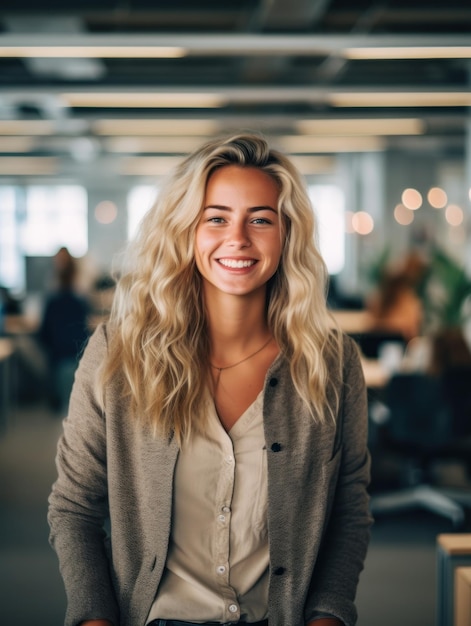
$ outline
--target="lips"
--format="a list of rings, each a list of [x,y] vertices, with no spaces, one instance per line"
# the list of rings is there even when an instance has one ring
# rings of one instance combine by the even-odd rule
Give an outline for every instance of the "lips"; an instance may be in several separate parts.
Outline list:
[[[256,261],[252,259],[219,259],[218,262],[225,267],[233,269],[241,269],[250,267],[254,265]]]

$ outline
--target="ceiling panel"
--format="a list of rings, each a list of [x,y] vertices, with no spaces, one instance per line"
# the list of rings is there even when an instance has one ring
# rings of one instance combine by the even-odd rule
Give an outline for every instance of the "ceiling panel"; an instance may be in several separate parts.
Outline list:
[[[332,141],[312,141],[311,156],[353,150],[351,138],[342,142],[342,120],[359,120],[358,128],[364,128],[363,120],[385,120],[376,133],[380,149],[427,151],[432,148],[444,157],[463,157],[471,98],[470,91],[471,35],[471,4],[467,1],[389,0],[245,0],[234,3],[186,0],[158,1],[96,1],[42,2],[39,11],[37,2],[3,0],[0,15],[0,122],[50,121],[50,133],[29,142],[1,141],[3,136],[16,136],[0,124],[0,156],[61,156],[58,174],[68,176],[75,161],[90,162],[96,172],[98,160],[183,153],[192,120],[212,134],[241,128],[265,131],[282,145],[304,146],[302,154],[308,153],[309,140],[294,142],[286,138],[304,135],[298,121],[325,121]],[[184,138],[165,149],[157,142],[143,151],[142,142],[128,141],[117,155],[107,137],[97,131],[102,120],[119,120],[125,136],[133,138],[125,120],[167,121],[175,136]],[[420,133],[388,131],[390,120],[420,120]],[[17,137],[31,137],[27,124],[14,126]],[[338,127],[327,125],[338,120]]]

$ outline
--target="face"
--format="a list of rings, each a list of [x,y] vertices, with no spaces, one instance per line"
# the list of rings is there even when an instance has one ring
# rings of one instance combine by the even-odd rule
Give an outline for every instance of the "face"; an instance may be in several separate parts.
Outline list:
[[[196,264],[203,278],[206,293],[213,290],[235,295],[246,295],[260,291],[265,292],[267,282],[276,271],[281,257],[282,248],[280,216],[277,209],[279,192],[275,180],[263,171],[256,168],[234,166],[230,165],[216,170],[210,177],[207,184],[203,210],[196,232],[195,243]]]

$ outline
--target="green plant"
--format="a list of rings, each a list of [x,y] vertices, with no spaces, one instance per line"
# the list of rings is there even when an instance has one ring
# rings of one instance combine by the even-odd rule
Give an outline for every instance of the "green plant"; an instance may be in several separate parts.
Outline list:
[[[388,268],[391,254],[390,246],[386,246],[383,250],[379,252],[376,258],[370,259],[367,265],[362,268],[362,272],[369,286],[374,286],[375,287],[381,283]]]
[[[462,265],[441,249],[437,248],[432,252],[426,279],[424,293],[424,303],[427,317],[434,328],[447,328],[460,326],[471,312],[465,304],[471,295],[471,279]]]

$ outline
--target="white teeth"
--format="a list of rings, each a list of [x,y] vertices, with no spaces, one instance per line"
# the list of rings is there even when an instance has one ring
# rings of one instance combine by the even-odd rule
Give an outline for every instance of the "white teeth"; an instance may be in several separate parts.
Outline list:
[[[254,265],[255,261],[253,260],[244,260],[224,259],[220,259],[219,262],[226,267],[238,269],[239,268],[245,268]]]

